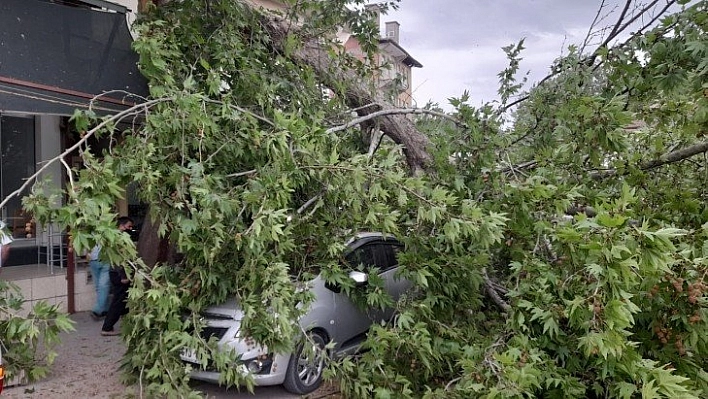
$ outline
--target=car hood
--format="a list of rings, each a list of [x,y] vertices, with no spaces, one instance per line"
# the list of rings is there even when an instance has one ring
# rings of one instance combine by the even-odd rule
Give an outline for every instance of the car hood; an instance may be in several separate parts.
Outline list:
[[[239,321],[243,319],[243,312],[238,299],[234,296],[225,301],[225,302],[207,307],[202,313],[203,315],[223,319],[225,318],[232,319]],[[308,282],[299,282],[296,287],[297,291],[301,291],[311,289],[315,286],[324,286],[324,282],[319,275],[315,279]]]
[[[202,313],[206,316],[211,316],[219,318],[226,318],[235,320],[240,321],[243,317],[243,312],[238,301],[234,296],[223,303],[217,305],[213,305],[206,308]]]

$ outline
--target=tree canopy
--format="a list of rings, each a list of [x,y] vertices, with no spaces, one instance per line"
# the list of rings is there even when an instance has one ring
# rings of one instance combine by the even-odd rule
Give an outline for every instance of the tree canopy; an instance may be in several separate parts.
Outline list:
[[[379,231],[397,236],[407,247],[399,259],[403,274],[417,289],[394,305],[373,282],[354,299],[370,306],[395,305],[399,313],[391,324],[372,327],[362,356],[331,363],[330,372],[347,397],[482,398],[540,397],[697,398],[708,396],[707,236],[708,232],[706,135],[708,119],[708,6],[705,1],[667,1],[677,12],[669,13],[662,2],[628,2],[608,31],[594,25],[590,32],[606,32],[599,47],[580,44],[553,64],[553,73],[524,93],[517,79],[524,41],[506,47],[510,67],[499,74],[501,101],[473,107],[467,94],[449,100],[455,110],[446,113],[432,105],[413,116],[395,110],[370,84],[378,66],[373,62],[378,30],[361,0],[290,1],[283,15],[274,15],[241,2],[187,0],[156,6],[140,17],[135,48],[141,56],[141,70],[149,81],[151,98],[121,114],[99,120],[77,113],[73,121],[88,136],[112,137],[114,145],[104,154],[92,154],[85,141],[79,144],[85,168],[72,171],[65,206],[56,209],[40,190],[23,201],[41,222],[50,216],[71,230],[73,247],[79,252],[101,242],[110,262],[126,266],[134,282],[123,332],[128,348],[122,368],[151,395],[189,396],[188,367],[178,359],[182,348],[191,348],[206,368],[207,362],[225,372],[225,384],[247,383],[229,364],[233,360],[200,337],[199,310],[237,294],[246,314],[243,327],[251,337],[275,351],[292,349],[299,327],[296,320],[308,295],[293,284],[321,273],[327,280],[348,284],[339,262],[345,240],[355,231]],[[152,232],[169,241],[180,258],[153,264],[114,228],[112,205],[129,183],[135,185],[141,200],[150,205],[151,226],[140,236],[144,243]],[[347,27],[369,54],[363,60],[348,56],[334,39],[340,27]],[[377,147],[368,145],[368,129],[381,129],[386,137]],[[645,15],[647,25],[628,33],[634,15]],[[127,132],[116,129],[118,120],[136,122]]]

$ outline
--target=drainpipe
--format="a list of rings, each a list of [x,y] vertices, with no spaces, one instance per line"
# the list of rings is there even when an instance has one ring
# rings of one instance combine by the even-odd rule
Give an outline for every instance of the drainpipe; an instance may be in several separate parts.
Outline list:
[[[69,314],[73,314],[76,312],[75,307],[75,260],[74,251],[71,245],[67,249],[67,269],[66,273],[67,285],[67,310]]]

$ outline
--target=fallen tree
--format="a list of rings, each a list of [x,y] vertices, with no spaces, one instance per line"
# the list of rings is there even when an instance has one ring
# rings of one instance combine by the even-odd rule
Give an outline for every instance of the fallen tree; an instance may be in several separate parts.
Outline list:
[[[125,135],[110,129],[118,115],[93,130],[86,116],[76,116],[77,127],[89,134],[122,136],[120,143],[99,159],[80,142],[86,168],[72,173],[67,206],[55,210],[39,191],[24,201],[28,209],[72,228],[73,245],[79,252],[101,242],[108,258],[131,271],[130,310],[123,331],[129,349],[123,365],[150,396],[192,396],[187,380],[188,369],[178,358],[181,348],[189,347],[204,364],[225,371],[225,384],[248,383],[230,364],[233,360],[199,336],[200,320],[182,316],[237,294],[245,312],[243,331],[275,352],[290,350],[299,327],[294,323],[308,297],[293,284],[321,271],[332,280],[347,278],[338,261],[344,241],[353,230],[381,231],[401,238],[408,250],[399,257],[403,275],[419,287],[418,294],[398,302],[399,316],[390,325],[372,327],[366,353],[331,365],[344,393],[352,397],[633,397],[700,397],[708,390],[704,379],[706,359],[705,249],[704,164],[691,157],[705,152],[694,137],[704,130],[706,100],[700,88],[705,76],[705,2],[700,2],[671,17],[661,27],[632,38],[614,51],[594,51],[592,64],[585,54],[571,52],[548,79],[525,95],[515,81],[521,46],[509,46],[510,69],[501,74],[501,94],[524,98],[510,120],[508,104],[471,108],[465,95],[452,101],[455,111],[442,118],[439,110],[397,111],[366,85],[372,65],[346,58],[326,39],[347,22],[364,44],[376,41],[365,14],[345,8],[346,2],[295,2],[292,18],[267,15],[240,2],[193,0],[166,4],[143,16],[136,48],[154,100],[129,112],[141,112],[146,123]],[[127,183],[137,184],[139,197],[151,206],[153,237],[147,228],[139,244],[143,256],[114,230],[110,206]],[[358,124],[372,121],[390,138],[371,151]],[[156,237],[165,239],[181,255],[169,263],[157,256]],[[370,303],[390,302],[373,283],[357,296]],[[638,118],[652,128],[630,134],[623,127]],[[592,179],[588,170],[622,170],[602,180]],[[588,207],[596,211],[560,218],[566,209]],[[623,11],[610,36],[623,28],[628,11]],[[310,15],[306,23],[290,23],[296,15]],[[322,96],[323,85],[336,95]],[[426,114],[412,121],[405,114]]]

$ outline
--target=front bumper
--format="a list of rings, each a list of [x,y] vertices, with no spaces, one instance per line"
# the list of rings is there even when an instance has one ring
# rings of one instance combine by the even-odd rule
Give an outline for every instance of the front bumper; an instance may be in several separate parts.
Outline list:
[[[240,323],[234,320],[222,319],[209,319],[205,330],[208,340],[213,334],[220,339],[218,345],[226,351],[232,351],[243,361],[233,366],[238,368],[238,373],[245,377],[250,377],[256,386],[280,385],[284,382],[289,360],[291,354],[272,354],[272,362],[269,367],[258,373],[250,372],[246,366],[249,360],[264,357],[269,354],[267,348],[257,345],[253,340],[244,338],[239,336]],[[181,356],[182,360],[191,365],[193,369],[190,373],[190,378],[216,384],[220,383],[221,373],[210,369],[203,370],[196,359],[192,354],[185,352]]]
[[[284,383],[287,364],[283,364],[283,366],[274,371],[269,374],[252,374],[247,371],[243,365],[241,371],[245,375],[249,375],[252,377],[254,385],[259,386],[268,386],[279,385]],[[207,371],[195,370],[190,373],[190,378],[215,384],[219,384],[221,373],[214,371]]]

